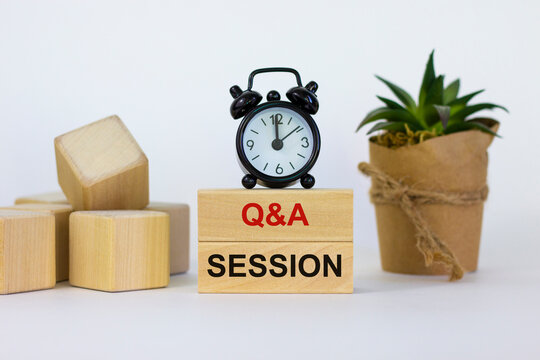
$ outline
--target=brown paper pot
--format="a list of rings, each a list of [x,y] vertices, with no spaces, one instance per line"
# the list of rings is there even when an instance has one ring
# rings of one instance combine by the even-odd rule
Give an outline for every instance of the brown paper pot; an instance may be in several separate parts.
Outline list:
[[[395,179],[401,180],[404,184],[418,189],[448,192],[466,192],[477,191],[486,185],[488,160],[487,149],[493,140],[493,136],[476,130],[472,130],[434,138],[419,144],[392,149],[387,148],[370,141],[370,163]],[[435,275],[448,274],[448,270],[443,264],[435,263],[427,268],[423,256],[416,246],[416,230],[409,219],[397,204],[375,204],[382,268],[386,271],[398,273]],[[477,270],[483,211],[483,203],[462,206],[439,204],[418,205],[418,208],[435,234],[448,245],[466,271],[473,271]],[[492,128],[496,130],[498,123]]]

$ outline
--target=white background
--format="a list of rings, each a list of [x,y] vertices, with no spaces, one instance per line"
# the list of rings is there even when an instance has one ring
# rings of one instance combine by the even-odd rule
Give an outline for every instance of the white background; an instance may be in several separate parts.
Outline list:
[[[196,215],[196,190],[209,187],[238,187],[242,175],[235,160],[234,138],[238,123],[229,117],[229,87],[235,83],[245,88],[249,71],[264,66],[290,66],[299,70],[305,83],[312,79],[319,83],[320,112],[316,115],[324,146],[314,172],[318,187],[343,187],[355,190],[355,295],[200,295],[196,293],[196,216],[192,218],[192,271],[172,279],[169,289],[112,294],[72,288],[64,282],[52,290],[0,297],[0,359],[33,358],[119,358],[128,354],[135,358],[203,358],[309,358],[450,358],[531,359],[539,357],[540,285],[539,244],[539,147],[540,5],[535,1],[283,1],[260,2],[158,1],[0,1],[0,204],[11,204],[16,196],[57,190],[53,137],[111,114],[120,115],[150,159],[151,199],[189,203]],[[436,71],[447,74],[448,81],[460,76],[464,92],[487,88],[478,100],[503,104],[511,110],[492,114],[502,122],[501,135],[490,149],[489,183],[491,191],[486,207],[479,271],[454,284],[444,279],[387,274],[380,271],[373,209],[367,198],[369,182],[356,171],[357,162],[368,159],[366,136],[353,132],[365,113],[378,105],[376,94],[391,95],[372,75],[381,74],[416,94],[429,52],[435,48]],[[288,75],[265,76],[256,79],[255,86],[263,94],[274,88],[284,93],[294,82]]]

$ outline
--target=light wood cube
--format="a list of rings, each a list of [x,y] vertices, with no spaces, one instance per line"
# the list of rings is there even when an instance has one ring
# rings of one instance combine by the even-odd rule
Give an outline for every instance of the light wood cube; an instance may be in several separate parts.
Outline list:
[[[69,205],[69,202],[65,196],[62,192],[52,192],[50,193],[45,193],[39,194],[20,197],[15,200],[15,204],[43,203],[48,204],[65,204]]]
[[[6,294],[51,288],[55,287],[55,220],[53,215],[37,212],[30,212],[14,210],[0,210],[0,294]]]
[[[170,270],[171,274],[176,274],[185,272],[189,270],[190,247],[189,206],[186,204],[180,204],[160,202],[151,202],[146,209],[147,210],[160,211],[168,213],[170,217]]]
[[[56,282],[67,280],[69,273],[69,251],[68,247],[69,243],[69,217],[72,211],[73,211],[71,205],[59,204],[33,203],[29,203],[27,204],[20,204],[0,209],[11,210],[33,211],[42,212],[54,215],[55,219],[55,242],[56,274]]]
[[[149,196],[148,161],[145,155],[131,134],[118,116],[112,116],[82,127],[60,136],[55,139],[55,147],[58,177],[59,183],[68,200],[75,210],[139,209],[143,209],[148,203]]]
[[[170,269],[169,258],[169,215],[163,212],[145,211],[84,211],[71,213],[70,222],[70,267],[69,278],[70,284],[80,287],[113,292],[120,291],[156,288],[168,286]]]

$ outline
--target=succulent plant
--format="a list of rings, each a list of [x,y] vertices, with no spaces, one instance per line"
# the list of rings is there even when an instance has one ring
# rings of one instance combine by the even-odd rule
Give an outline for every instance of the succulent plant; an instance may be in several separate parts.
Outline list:
[[[376,96],[386,105],[369,112],[360,124],[356,131],[368,124],[375,123],[366,134],[370,134],[383,129],[388,133],[418,134],[423,133],[430,135],[429,137],[438,136],[473,129],[477,129],[498,136],[489,126],[494,123],[493,119],[487,118],[471,118],[471,115],[483,110],[490,110],[498,108],[507,111],[503,106],[491,103],[479,103],[471,105],[469,103],[473,98],[485,90],[481,90],[462,96],[458,96],[461,81],[458,78],[445,87],[444,82],[444,75],[436,75],[434,68],[433,51],[427,63],[417,103],[404,89],[379,76],[375,76],[380,80],[391,90],[401,103],[381,96]]]

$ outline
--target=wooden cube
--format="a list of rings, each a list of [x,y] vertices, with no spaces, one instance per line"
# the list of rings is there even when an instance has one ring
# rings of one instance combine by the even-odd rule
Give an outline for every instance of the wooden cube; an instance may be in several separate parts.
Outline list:
[[[179,204],[160,202],[151,202],[146,209],[147,210],[160,211],[168,213],[170,217],[170,270],[171,274],[176,274],[185,272],[189,270],[190,247],[189,206],[186,204]]]
[[[75,210],[139,209],[143,209],[148,203],[149,194],[148,171],[148,161],[145,155],[131,134],[120,119],[116,116],[111,116],[60,136],[55,139],[55,147],[58,177],[59,183],[68,200]]]
[[[59,204],[33,203],[29,203],[27,204],[20,204],[0,209],[10,210],[33,211],[48,213],[55,217],[55,244],[56,278],[56,282],[67,280],[69,273],[69,251],[68,247],[69,243],[69,217],[72,211],[71,205]]]
[[[69,278],[70,284],[80,287],[113,292],[164,287],[168,285],[170,269],[169,258],[169,215],[163,212],[145,211],[125,211],[85,211],[72,213],[70,220],[70,265]]]
[[[268,189],[242,190],[200,190],[198,194],[199,251],[199,292],[204,293],[352,293],[353,287],[353,190],[326,190]]]
[[[39,194],[20,197],[15,200],[15,204],[29,204],[33,203],[56,204],[65,204],[69,205],[69,202],[63,193],[64,192],[53,192],[49,193],[45,193]]]
[[[30,212],[14,210],[0,210],[0,294],[6,294],[51,288],[55,287],[55,220],[53,215],[41,212]]]

